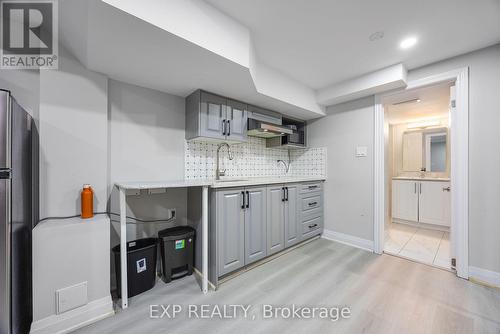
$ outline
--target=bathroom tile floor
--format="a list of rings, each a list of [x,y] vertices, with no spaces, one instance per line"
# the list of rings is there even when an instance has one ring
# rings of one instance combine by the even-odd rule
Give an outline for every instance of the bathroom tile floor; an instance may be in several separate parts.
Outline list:
[[[396,223],[390,223],[385,225],[385,238],[384,251],[389,254],[395,255],[446,269],[450,269],[450,242],[449,233],[425,228]]]

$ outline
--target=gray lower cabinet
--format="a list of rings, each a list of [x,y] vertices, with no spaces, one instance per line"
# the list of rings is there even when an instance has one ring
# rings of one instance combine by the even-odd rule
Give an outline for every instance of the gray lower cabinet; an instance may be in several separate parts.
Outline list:
[[[282,184],[241,188],[219,189],[212,194],[211,217],[215,218],[215,239],[217,278],[227,274],[314,236],[321,234],[323,229],[323,191],[321,182],[312,183]]]
[[[217,191],[216,217],[217,221],[218,272],[220,277],[221,276],[238,269],[246,265],[264,258],[267,254],[266,249],[266,212],[267,208],[266,193],[266,187],[250,187],[246,188],[238,188]]]
[[[245,226],[244,222],[245,214],[242,204],[244,200],[244,196],[241,189],[232,189],[228,190],[221,190],[217,192],[217,203],[216,214],[217,226],[218,268],[219,276],[223,275],[240,268],[245,264],[245,249],[244,245],[245,235]]]
[[[294,245],[298,243],[301,239],[300,222],[298,214],[299,192],[299,185],[285,185],[284,217],[285,241],[285,247],[289,247]]]
[[[268,186],[267,191],[268,208],[267,213],[267,254],[270,255],[275,253],[284,249],[285,245],[285,236],[284,231],[285,221],[284,212],[285,190],[283,185],[273,186]]]
[[[254,187],[245,189],[246,197],[245,210],[245,243],[245,264],[250,264],[267,256],[266,241],[267,234],[266,227],[266,211],[267,213],[266,187]]]

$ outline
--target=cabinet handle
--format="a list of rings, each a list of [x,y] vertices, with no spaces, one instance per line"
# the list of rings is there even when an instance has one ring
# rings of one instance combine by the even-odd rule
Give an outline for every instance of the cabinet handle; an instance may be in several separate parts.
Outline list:
[[[222,120],[222,133],[225,137],[226,133],[226,120]]]
[[[282,202],[286,201],[285,200],[285,187],[282,187]]]
[[[288,194],[289,196],[288,191],[288,187],[285,187],[286,192],[286,196],[285,201],[288,201],[289,197]]]
[[[416,195],[417,192],[417,188],[416,190],[417,186],[417,184],[415,181],[414,186],[414,192]]]
[[[227,120],[228,131],[227,132],[227,136],[230,136],[231,132],[230,120]]]
[[[249,191],[246,191],[247,199],[246,208],[249,208],[250,200],[249,195]]]
[[[451,188],[450,186],[446,187],[443,187],[442,190],[445,191],[450,192]]]
[[[241,192],[242,196],[242,203],[241,208],[244,209],[245,209],[245,192],[243,191]]]
[[[317,224],[314,224],[307,226],[311,229],[319,225]]]
[[[422,194],[422,183],[419,183],[419,193]]]
[[[311,202],[307,205],[312,206],[317,205],[317,202]]]
[[[308,187],[309,190],[314,189],[318,187],[317,185],[312,185]]]

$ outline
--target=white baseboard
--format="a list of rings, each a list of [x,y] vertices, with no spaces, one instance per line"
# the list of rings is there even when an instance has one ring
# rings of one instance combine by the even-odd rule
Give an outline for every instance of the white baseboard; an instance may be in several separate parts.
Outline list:
[[[67,333],[105,318],[114,315],[113,304],[111,296],[108,296],[91,302],[86,305],[57,315],[53,315],[33,322],[31,326],[30,334],[60,334]]]
[[[372,252],[374,248],[374,242],[371,240],[364,239],[350,235],[325,229],[323,232],[322,237],[326,239],[334,241],[351,246]]]
[[[485,283],[492,286],[500,288],[500,273],[498,272],[488,270],[472,266],[469,266],[469,279],[477,281],[481,283]]]

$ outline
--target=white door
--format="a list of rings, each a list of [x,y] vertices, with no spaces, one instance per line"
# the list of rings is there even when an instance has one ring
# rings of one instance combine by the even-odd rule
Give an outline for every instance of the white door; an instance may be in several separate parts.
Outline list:
[[[409,180],[393,180],[392,185],[392,218],[418,222],[418,182]]]
[[[419,217],[420,222],[450,227],[450,182],[422,181],[420,182]]]

